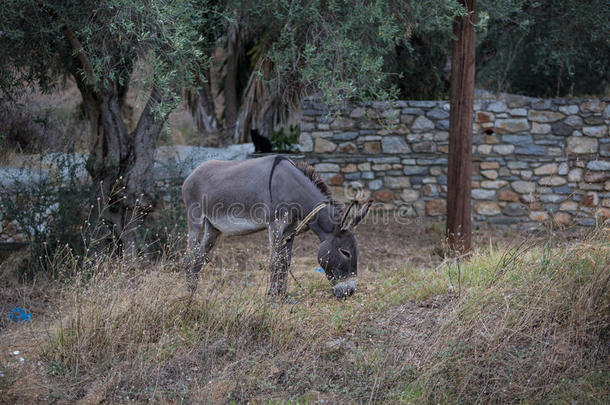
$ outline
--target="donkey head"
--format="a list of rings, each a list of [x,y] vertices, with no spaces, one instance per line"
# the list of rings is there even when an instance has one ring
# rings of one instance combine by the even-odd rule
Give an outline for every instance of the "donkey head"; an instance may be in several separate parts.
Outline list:
[[[318,250],[318,261],[320,265],[324,270],[329,280],[333,286],[333,294],[338,298],[350,296],[354,293],[357,287],[356,279],[357,273],[358,243],[353,231],[366,215],[372,203],[372,199],[350,217],[350,212],[355,205],[354,201],[346,211],[340,223],[335,223],[333,230],[322,242]]]

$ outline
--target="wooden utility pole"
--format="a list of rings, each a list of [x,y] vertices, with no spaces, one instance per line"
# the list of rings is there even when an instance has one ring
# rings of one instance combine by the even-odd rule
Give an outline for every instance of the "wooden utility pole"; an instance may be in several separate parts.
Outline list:
[[[465,17],[457,17],[454,22],[453,31],[456,37],[452,45],[451,72],[450,128],[448,173],[447,208],[447,218],[446,231],[450,249],[460,254],[464,254],[470,251],[471,245],[471,193],[472,171],[472,134],[475,72],[475,42],[476,0],[459,0],[470,13]]]

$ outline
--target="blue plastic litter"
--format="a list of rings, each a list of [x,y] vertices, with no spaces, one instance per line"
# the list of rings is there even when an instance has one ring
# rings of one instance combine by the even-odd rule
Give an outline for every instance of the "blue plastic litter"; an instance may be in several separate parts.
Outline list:
[[[10,319],[14,322],[30,322],[32,318],[32,314],[19,307],[15,307],[10,311],[9,315],[9,319]]]
[[[313,270],[320,273],[325,273],[324,269],[320,267],[316,269]]]

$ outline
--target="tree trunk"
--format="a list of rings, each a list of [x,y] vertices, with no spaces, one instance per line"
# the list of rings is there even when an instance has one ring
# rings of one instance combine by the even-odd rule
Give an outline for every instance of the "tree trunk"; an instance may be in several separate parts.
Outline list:
[[[228,33],[225,72],[224,97],[225,105],[224,114],[226,134],[230,137],[234,133],[237,118],[238,108],[237,82],[238,70],[239,44],[239,28],[237,23],[233,23],[230,28]]]
[[[447,216],[446,231],[450,249],[461,254],[469,252],[471,248],[471,193],[472,171],[472,134],[475,72],[475,42],[476,0],[459,0],[466,7],[470,14],[463,18],[457,18],[454,22],[454,33],[456,37],[452,44],[450,130],[448,171]]]
[[[123,252],[128,255],[135,255],[140,245],[136,229],[141,225],[143,216],[154,207],[153,182],[152,173],[156,143],[166,118],[155,116],[155,108],[161,100],[159,92],[153,90],[134,130],[129,132],[121,114],[120,101],[120,91],[115,87],[102,90],[91,98],[95,103],[89,110],[99,112],[100,122],[97,128],[93,126],[95,142],[87,163],[87,168],[99,192],[105,208],[98,215],[112,224],[115,237],[122,242]]]

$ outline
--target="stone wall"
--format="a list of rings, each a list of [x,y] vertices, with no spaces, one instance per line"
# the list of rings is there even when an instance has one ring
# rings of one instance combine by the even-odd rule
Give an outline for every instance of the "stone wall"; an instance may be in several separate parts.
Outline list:
[[[606,99],[536,99],[514,96],[507,96],[501,99],[476,100],[473,129],[473,217],[475,221],[496,224],[528,225],[553,219],[561,225],[577,224],[590,226],[610,218],[610,139],[608,133],[610,121],[610,102]],[[445,214],[449,117],[449,103],[445,101],[406,101],[361,103],[330,113],[323,104],[315,100],[305,100],[303,107],[300,139],[301,159],[313,164],[339,196],[359,192],[361,197],[373,197],[383,208],[398,209],[406,216],[440,216]]]

